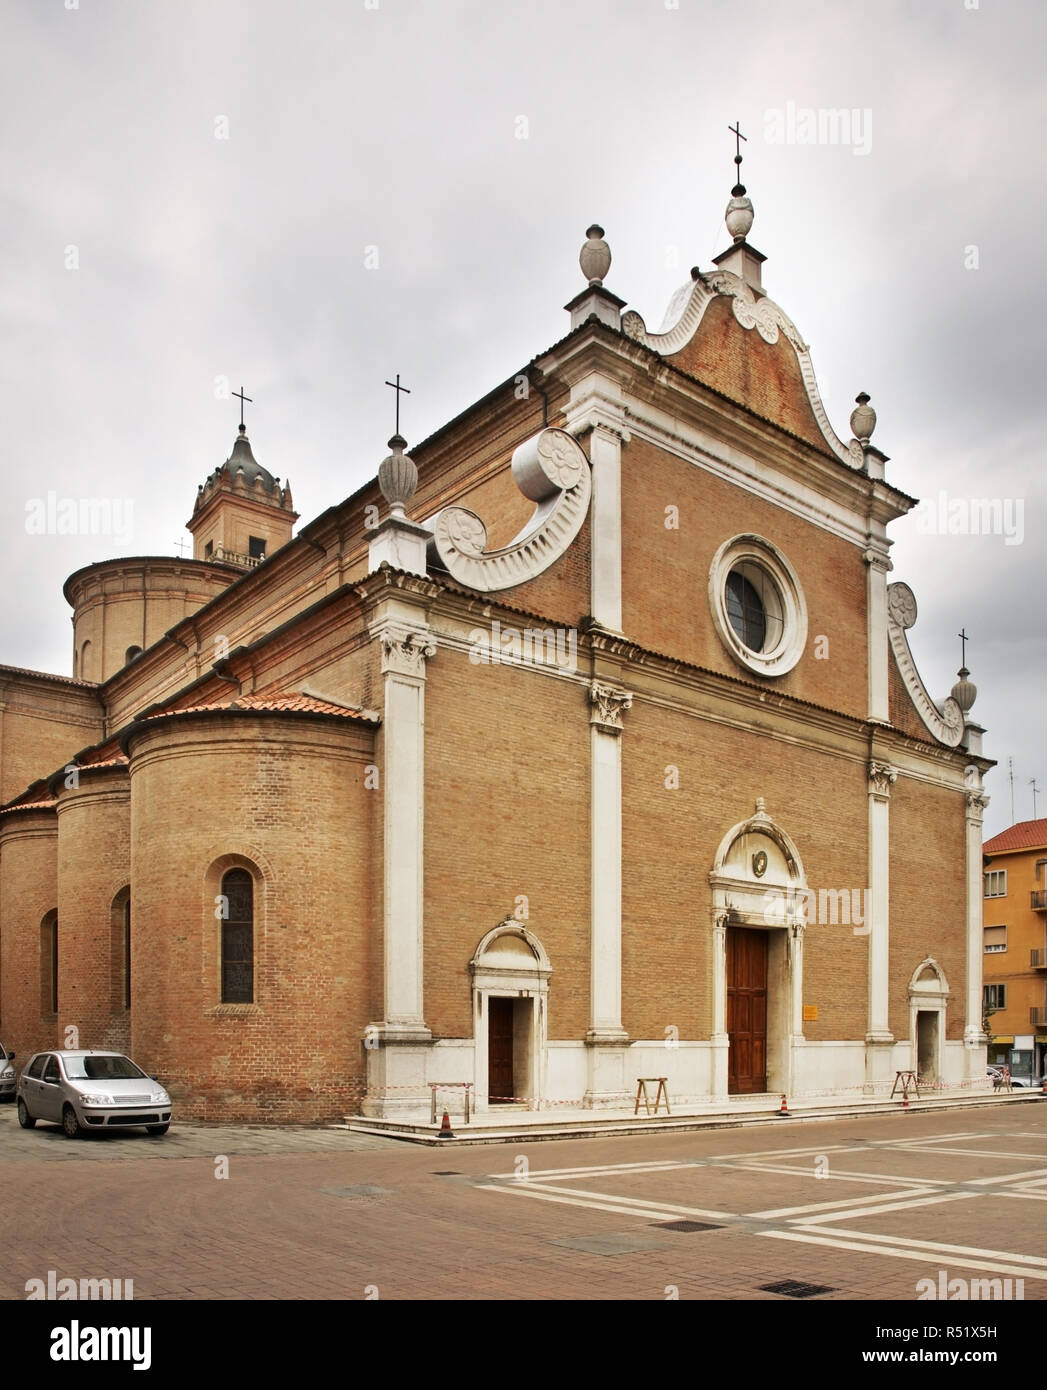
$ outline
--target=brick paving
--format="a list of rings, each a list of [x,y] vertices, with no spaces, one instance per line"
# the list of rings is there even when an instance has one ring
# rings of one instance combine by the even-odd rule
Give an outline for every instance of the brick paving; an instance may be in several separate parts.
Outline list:
[[[388,1299],[662,1300],[668,1297],[792,1301],[759,1286],[790,1280],[830,1287],[817,1300],[914,1299],[920,1278],[1023,1275],[1026,1301],[1047,1296],[1047,1102],[988,1111],[917,1114],[682,1134],[515,1145],[448,1144],[435,1150],[337,1130],[176,1125],[163,1140],[132,1133],[70,1141],[56,1129],[19,1130],[13,1106],[0,1107],[5,1238],[0,1253],[0,1298],[23,1298],[29,1278],[132,1278],[135,1299]],[[228,1158],[228,1179],[215,1178],[217,1155]],[[669,1221],[694,1222],[700,1230],[672,1230]]]

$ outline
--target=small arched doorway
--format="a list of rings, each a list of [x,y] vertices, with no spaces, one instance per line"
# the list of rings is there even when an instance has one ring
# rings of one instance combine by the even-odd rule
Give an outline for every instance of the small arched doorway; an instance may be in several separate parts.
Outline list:
[[[921,1084],[934,1085],[942,1079],[942,1049],[945,1036],[947,1007],[949,990],[944,971],[933,958],[927,957],[917,967],[910,980],[908,994],[910,1013],[910,1034],[913,1052],[912,1065]]]
[[[548,982],[552,967],[539,939],[516,919],[506,919],[483,937],[471,961],[475,1050],[474,1080],[477,1108],[525,1102],[536,1104],[545,1094]]]

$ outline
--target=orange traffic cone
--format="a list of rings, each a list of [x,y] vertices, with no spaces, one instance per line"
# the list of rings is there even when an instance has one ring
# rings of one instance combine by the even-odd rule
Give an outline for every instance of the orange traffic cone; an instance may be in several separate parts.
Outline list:
[[[781,1101],[780,1108],[776,1115],[777,1118],[791,1118],[791,1115],[787,1107],[787,1098],[785,1093],[781,1093]]]
[[[443,1116],[441,1128],[438,1135],[438,1139],[452,1139],[456,1137],[451,1128],[449,1113],[445,1110]]]

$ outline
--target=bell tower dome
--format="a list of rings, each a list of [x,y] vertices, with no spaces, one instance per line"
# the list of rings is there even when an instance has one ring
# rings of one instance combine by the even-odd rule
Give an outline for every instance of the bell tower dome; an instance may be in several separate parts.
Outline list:
[[[193,536],[194,559],[228,564],[244,569],[251,569],[291,539],[293,526],[299,515],[294,511],[289,483],[283,483],[255,460],[245,427],[242,422],[229,458],[212,473],[199,488],[192,516],[186,526]]]

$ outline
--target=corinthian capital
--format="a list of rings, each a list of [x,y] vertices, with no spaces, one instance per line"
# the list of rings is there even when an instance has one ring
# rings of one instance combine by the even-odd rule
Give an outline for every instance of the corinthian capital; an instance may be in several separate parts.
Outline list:
[[[382,655],[382,672],[418,677],[425,677],[425,662],[435,654],[435,645],[425,633],[409,630],[386,629],[381,635]]]
[[[592,706],[590,723],[612,733],[621,733],[623,728],[623,713],[631,708],[633,698],[631,693],[617,687],[613,687],[598,681],[593,681],[590,686],[590,701]]]
[[[884,799],[889,797],[892,784],[896,781],[897,775],[896,769],[886,762],[872,760],[868,765],[869,790],[871,795]]]
[[[968,791],[965,795],[967,821],[980,824],[983,819],[984,812],[989,803],[990,798],[980,791]]]

